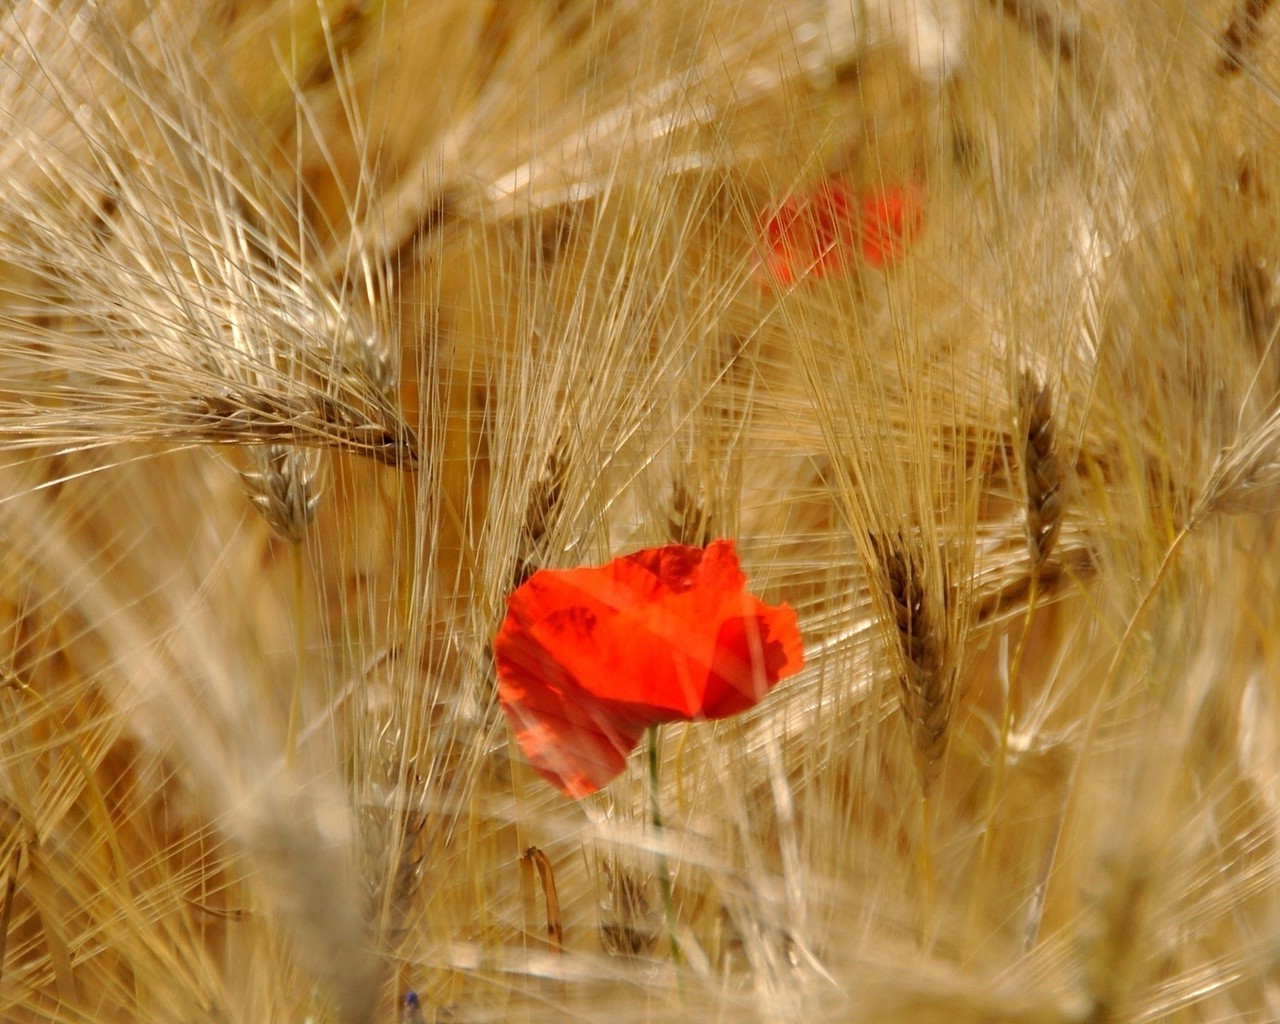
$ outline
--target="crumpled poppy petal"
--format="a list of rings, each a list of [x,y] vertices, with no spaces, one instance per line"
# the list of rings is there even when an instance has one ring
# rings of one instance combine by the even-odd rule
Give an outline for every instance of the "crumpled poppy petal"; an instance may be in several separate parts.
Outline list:
[[[914,187],[888,186],[865,197],[862,204],[860,241],[863,257],[871,265],[881,267],[891,264],[902,256],[908,243],[919,231],[923,224],[923,208],[919,189]]]
[[[790,197],[783,202],[765,224],[765,240],[768,251],[766,265],[775,281],[786,284],[810,272],[817,277],[844,271],[858,227],[853,196],[841,182],[831,178],[808,193]]]
[[[748,593],[732,541],[720,540],[704,549],[675,545],[641,551],[599,567],[537,572],[509,598],[507,616],[494,643],[500,699],[523,753],[543,776],[573,798],[593,792],[617,775],[647,727],[667,721],[725,717],[756,704],[777,681],[803,667],[802,644],[794,613],[788,606],[769,607]]]
[[[719,594],[733,594],[743,591],[746,585],[746,576],[741,570],[734,543],[728,540],[714,540],[703,549],[686,549],[699,552],[701,556],[691,574],[691,584],[700,589]]]
[[[923,226],[923,203],[921,191],[917,186],[888,185],[856,201],[850,189],[837,178],[830,178],[807,192],[786,198],[764,224],[766,280],[770,283],[787,285],[808,274],[816,278],[848,272],[859,257],[868,265],[878,268],[890,266],[904,255],[906,247]]]
[[[601,567],[537,572],[510,598],[508,620],[514,618],[522,633],[549,659],[548,677],[571,680],[574,688],[614,702],[646,703],[654,692],[636,666],[649,666],[648,675],[663,673],[662,660],[671,656],[654,640],[664,632],[651,621],[663,614],[664,602],[673,595],[661,579],[644,566],[622,558]],[[667,632],[688,631],[674,626]]]
[[[623,770],[626,760],[648,727],[643,722],[627,721],[592,696],[572,686],[562,689],[547,684],[546,675],[535,666],[546,666],[540,657],[526,658],[508,645],[504,656],[497,659],[500,680],[500,700],[523,754],[541,775],[567,795],[575,799],[586,796],[607,784]]]
[[[744,592],[746,582],[731,541],[714,541],[705,549],[677,546],[652,549],[621,559],[621,576],[632,576],[632,567],[656,576],[662,599],[634,603],[600,625],[596,634],[596,653],[601,662],[618,667],[607,675],[598,673],[580,680],[583,688],[604,699],[645,709],[645,716],[655,722],[706,717],[707,694],[716,666],[718,635],[712,626],[726,619],[754,614],[760,602]],[[632,579],[638,593],[653,594],[649,579]],[[768,687],[752,686],[762,696]]]
[[[721,558],[720,552],[727,548],[732,549],[732,545],[724,541],[714,541],[706,549],[677,545],[642,550],[622,557],[619,568],[639,567],[650,573],[667,593],[674,594],[683,593],[698,583],[704,582],[709,565]],[[745,578],[739,573],[740,582],[745,582]]]
[[[712,720],[729,717],[757,704],[779,680],[798,672],[803,665],[803,649],[794,611],[786,606],[771,608],[757,602],[760,611],[750,617],[728,618],[722,622],[716,639],[714,660],[703,696],[702,716]]]

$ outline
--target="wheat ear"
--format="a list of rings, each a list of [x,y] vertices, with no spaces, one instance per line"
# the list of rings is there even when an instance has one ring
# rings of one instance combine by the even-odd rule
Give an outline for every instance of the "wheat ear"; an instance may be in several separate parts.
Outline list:
[[[1256,49],[1261,30],[1261,22],[1274,0],[1241,0],[1236,6],[1228,23],[1222,33],[1220,45],[1224,51],[1217,68],[1220,74],[1227,75],[1235,74],[1242,70],[1244,63]]]
[[[1079,28],[1063,18],[1061,11],[1054,11],[1042,6],[1035,0],[991,0],[997,7],[1023,31],[1029,33],[1044,52],[1066,61],[1074,60],[1079,48]]]
[[[1053,403],[1050,385],[1040,382],[1033,372],[1025,371],[1020,378],[1018,390],[1018,418],[1022,435],[1022,454],[1026,509],[1027,541],[1033,563],[1037,569],[1049,555],[1057,538],[1062,518],[1062,471],[1053,419]]]
[[[902,656],[899,686],[900,704],[911,738],[922,791],[926,795],[940,771],[947,744],[952,706],[953,687],[947,663],[945,637],[940,629],[944,600],[927,588],[923,559],[900,536],[891,540],[875,537],[873,541],[887,586],[894,626]]]
[[[714,517],[680,480],[674,483],[668,520],[668,536],[674,543],[705,548],[713,536]]]
[[[300,543],[314,517],[321,495],[319,452],[283,445],[268,445],[249,449],[254,468],[241,474],[251,502],[275,531],[293,543]]]
[[[1026,539],[1032,563],[1030,586],[1026,609],[1008,674],[1008,691],[1004,696],[994,773],[988,794],[970,925],[971,934],[976,925],[980,894],[986,891],[997,812],[1003,795],[1011,736],[1018,709],[1019,676],[1039,593],[1041,569],[1053,548],[1061,525],[1062,513],[1062,465],[1058,454],[1051,387],[1040,381],[1033,371],[1025,369],[1018,379],[1016,398],[1025,497]]]
[[[889,538],[873,536],[872,541],[887,588],[892,625],[900,650],[899,701],[912,743],[912,751],[919,781],[919,837],[917,861],[924,902],[920,941],[927,942],[932,926],[936,890],[929,791],[940,772],[949,738],[954,688],[944,629],[947,595],[929,587],[924,556],[918,545],[910,545],[901,534]]]
[[[521,586],[540,566],[544,558],[543,543],[547,534],[553,527],[561,501],[568,465],[567,451],[562,440],[557,442],[548,456],[542,472],[530,488],[521,523],[520,538],[515,571],[512,582],[515,589]]]

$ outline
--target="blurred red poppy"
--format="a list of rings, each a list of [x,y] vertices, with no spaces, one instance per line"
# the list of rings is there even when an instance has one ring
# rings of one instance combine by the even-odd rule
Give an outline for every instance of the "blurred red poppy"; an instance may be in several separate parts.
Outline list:
[[[768,247],[768,268],[773,279],[783,284],[789,284],[807,272],[819,277],[843,269],[856,236],[855,201],[849,190],[838,181],[829,180],[807,194],[788,197],[765,225],[765,240]]]
[[[863,258],[872,265],[879,267],[888,265],[900,258],[907,244],[919,231],[923,224],[923,211],[919,189],[914,187],[889,186],[864,197],[861,208],[861,225],[860,242]]]
[[[788,605],[768,606],[747,592],[732,540],[717,540],[704,549],[677,545],[639,551],[603,566],[537,572],[508,598],[508,612],[494,644],[501,703],[523,752],[539,773],[573,799],[595,792],[620,773],[648,726],[678,720],[720,719],[756,705],[779,680],[801,670],[804,650],[794,611]]]
[[[766,262],[769,280],[788,285],[807,273],[819,277],[847,271],[857,251],[864,261],[875,267],[886,267],[901,257],[908,243],[923,226],[923,211],[920,192],[917,187],[892,185],[864,196],[860,202],[842,182],[832,177],[806,194],[789,197],[766,222],[764,230],[767,249]]]

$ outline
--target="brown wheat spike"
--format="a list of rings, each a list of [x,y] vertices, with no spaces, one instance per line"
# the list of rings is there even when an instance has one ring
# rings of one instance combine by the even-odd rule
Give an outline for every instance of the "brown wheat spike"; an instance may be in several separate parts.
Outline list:
[[[601,944],[610,955],[627,957],[640,955],[652,949],[660,934],[660,914],[650,895],[650,885],[612,856],[604,856],[600,862],[604,897],[599,904],[598,931]]]
[[[1261,22],[1271,5],[1273,0],[1242,0],[1236,7],[1229,22],[1223,31],[1220,44],[1224,52],[1218,66],[1219,74],[1230,75],[1238,73],[1256,48],[1261,31]]]
[[[681,481],[677,481],[673,486],[671,509],[668,519],[669,536],[673,543],[704,548],[712,538],[713,517]]]
[[[300,543],[314,516],[319,503],[321,486],[319,452],[281,445],[269,445],[249,450],[255,468],[242,474],[251,502],[276,532],[295,543]]]
[[[542,560],[541,544],[552,526],[556,512],[559,507],[566,476],[568,462],[563,441],[557,441],[547,459],[543,471],[531,488],[522,521],[520,544],[512,586],[519,587],[536,571]]]
[[[940,627],[944,619],[945,596],[930,594],[922,558],[900,536],[892,539],[877,537],[871,538],[887,582],[895,629],[901,646],[902,670],[899,676],[901,708],[912,740],[922,791],[926,794],[939,773],[946,748],[952,707],[952,681],[946,656],[946,642]]]
[[[1066,21],[1060,11],[1052,11],[1031,0],[996,0],[996,5],[1024,31],[1029,32],[1044,51],[1059,56],[1063,61],[1075,58],[1079,44],[1078,28]]]
[[[536,869],[543,889],[546,911],[546,927],[548,940],[552,948],[558,952],[563,950],[564,942],[564,932],[553,867],[549,857],[537,846],[529,846],[523,855],[523,859],[532,863]]]
[[[1052,551],[1061,524],[1062,512],[1061,496],[1062,470],[1058,455],[1053,418],[1052,392],[1048,384],[1041,384],[1033,372],[1027,370],[1020,377],[1018,396],[1019,421],[1023,437],[1023,473],[1026,496],[1026,524],[1028,545],[1034,566],[1038,568]]]

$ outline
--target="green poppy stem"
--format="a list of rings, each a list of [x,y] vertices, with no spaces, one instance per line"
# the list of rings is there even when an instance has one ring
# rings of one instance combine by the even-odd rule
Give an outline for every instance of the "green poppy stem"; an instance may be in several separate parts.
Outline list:
[[[665,852],[661,847],[663,836],[663,822],[660,805],[659,784],[659,758],[658,727],[654,725],[648,728],[648,761],[651,821],[658,838],[659,846],[657,853],[658,874],[668,931],[672,960],[679,965],[682,959],[676,928],[677,924],[671,880]]]

